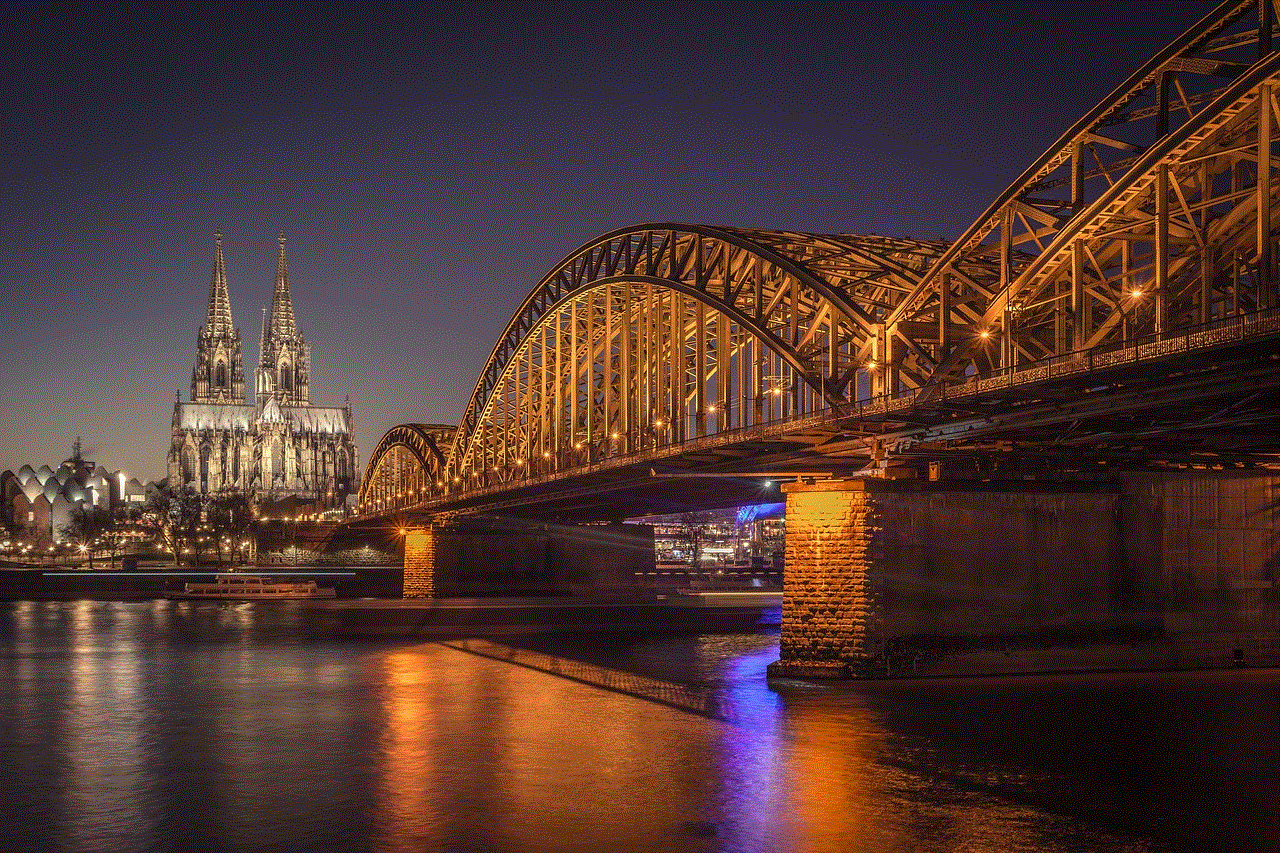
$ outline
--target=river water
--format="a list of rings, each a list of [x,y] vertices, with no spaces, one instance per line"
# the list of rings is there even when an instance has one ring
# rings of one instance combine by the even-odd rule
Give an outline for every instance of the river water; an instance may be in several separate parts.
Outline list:
[[[333,636],[296,602],[147,602],[0,602],[0,850],[15,851],[860,851],[1270,851],[1280,850],[1280,669],[822,684],[765,682],[765,666],[777,657],[777,635],[534,639],[493,642],[354,641]]]

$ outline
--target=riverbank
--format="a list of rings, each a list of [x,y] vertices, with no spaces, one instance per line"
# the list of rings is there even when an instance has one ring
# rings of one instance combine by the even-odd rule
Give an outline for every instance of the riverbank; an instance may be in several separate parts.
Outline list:
[[[181,590],[186,582],[208,580],[228,567],[175,568],[156,566],[127,571],[104,569],[86,570],[74,568],[11,568],[0,570],[0,600],[20,601],[99,600],[141,600],[162,598],[167,591]],[[323,586],[335,587],[340,597],[351,598],[370,596],[398,597],[401,593],[402,571],[401,567],[263,567],[241,566],[237,569],[247,574],[289,578],[324,580]]]

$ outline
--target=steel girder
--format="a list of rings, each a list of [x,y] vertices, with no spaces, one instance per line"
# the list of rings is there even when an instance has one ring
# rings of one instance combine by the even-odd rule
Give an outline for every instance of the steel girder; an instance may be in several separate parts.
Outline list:
[[[473,394],[449,457],[447,477],[436,485],[449,490],[509,480],[797,416],[882,392],[875,374],[885,316],[946,248],[944,243],[875,237],[831,236],[658,223],[612,232],[580,248],[550,272],[523,304],[496,345]]]
[[[902,345],[902,369],[929,374],[929,386],[1000,368],[1101,347],[1276,305],[1277,179],[1276,91],[1280,58],[1272,48],[1276,0],[1238,0],[1223,4],[1139,70],[1063,136],[1017,180],[929,270],[886,319],[889,334]],[[985,260],[986,275],[971,274]]]
[[[620,229],[584,245],[551,270],[520,307],[490,353],[444,460],[401,488],[435,497],[713,437],[733,441],[732,433],[824,412],[851,412],[849,404],[872,399],[871,407],[946,396],[948,387],[982,374],[1095,353],[1278,306],[1277,181],[1280,62],[1274,31],[1280,0],[1229,0],[1160,52],[1061,137],[953,243],[663,224]],[[362,494],[378,481],[374,455]]]
[[[450,425],[424,424],[402,424],[392,428],[384,435],[371,455],[362,481],[358,499],[361,510],[383,511],[407,505],[425,495],[429,484],[437,480],[446,463],[446,459],[441,447],[448,448],[457,428]]]

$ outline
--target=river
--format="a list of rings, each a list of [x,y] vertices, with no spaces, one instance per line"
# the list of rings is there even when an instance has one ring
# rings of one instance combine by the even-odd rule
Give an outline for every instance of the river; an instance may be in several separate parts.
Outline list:
[[[357,641],[334,636],[298,602],[0,602],[0,849],[7,851],[853,851],[1280,851],[1280,669],[838,683],[765,682],[765,666],[777,657],[777,631],[733,636],[531,638],[482,642]]]

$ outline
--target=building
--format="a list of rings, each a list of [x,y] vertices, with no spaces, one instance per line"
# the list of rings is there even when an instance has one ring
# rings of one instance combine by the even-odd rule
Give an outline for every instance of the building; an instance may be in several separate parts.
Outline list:
[[[283,233],[280,237],[275,285],[270,311],[264,311],[259,363],[254,375],[254,398],[247,399],[240,332],[233,324],[220,231],[216,240],[206,319],[198,334],[196,358],[191,381],[190,402],[182,402],[180,391],[173,410],[171,446],[168,457],[168,483],[191,485],[203,493],[243,491],[264,502],[296,497],[328,507],[343,506],[347,496],[358,492],[359,469],[358,450],[354,442],[350,402],[341,408],[313,406],[310,400],[310,350],[297,326],[293,309]]]
[[[54,469],[45,464],[36,469],[29,464],[22,465],[16,473],[9,471],[0,472],[0,495],[4,496],[0,509],[0,519],[6,532],[3,537],[10,542],[21,542],[39,551],[62,542],[66,538],[63,532],[82,508],[95,508],[103,513],[122,508],[144,506],[147,495],[143,484],[123,472],[112,472],[82,457],[80,441],[77,437],[71,456]]]

